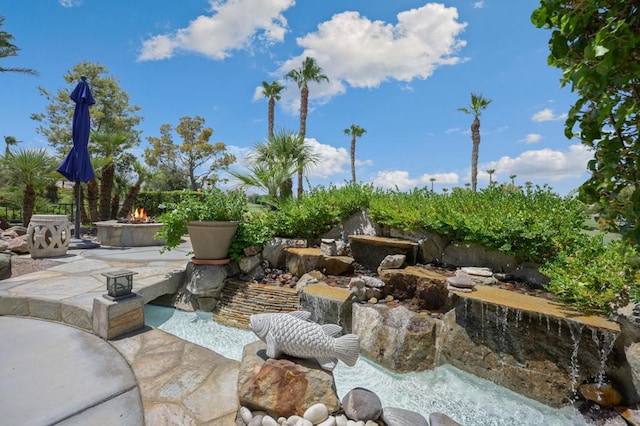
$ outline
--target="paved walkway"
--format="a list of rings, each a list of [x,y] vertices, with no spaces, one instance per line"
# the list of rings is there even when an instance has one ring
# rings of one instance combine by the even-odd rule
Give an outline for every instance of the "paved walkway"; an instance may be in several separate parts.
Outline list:
[[[92,301],[106,292],[105,280],[101,273],[125,268],[137,272],[134,278],[134,291],[142,295],[146,303],[163,294],[174,294],[182,282],[190,248],[188,241],[175,250],[160,255],[159,247],[140,247],[128,248],[102,247],[91,249],[69,250],[66,256],[51,259],[62,263],[46,270],[0,281],[0,424],[15,425],[214,425],[233,425],[238,406],[236,385],[239,363],[161,331],[149,328],[137,333],[107,342],[92,334]]]

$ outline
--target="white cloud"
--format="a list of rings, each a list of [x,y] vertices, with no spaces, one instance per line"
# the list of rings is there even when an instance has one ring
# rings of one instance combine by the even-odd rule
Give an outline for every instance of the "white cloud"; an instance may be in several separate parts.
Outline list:
[[[199,53],[214,59],[220,60],[229,56],[231,51],[245,48],[250,46],[251,42],[257,39],[268,44],[283,41],[287,28],[287,22],[282,13],[294,5],[296,0],[209,0],[212,16],[201,15],[190,22],[189,26],[168,34],[157,35],[143,42],[142,49],[138,58],[139,61],[169,59],[177,52],[183,51]]]
[[[584,146],[580,144],[569,145],[568,151],[563,152],[546,148],[546,149],[526,151],[514,158],[505,156],[496,161],[485,164],[479,167],[479,170],[495,169],[494,179],[499,174],[508,176],[515,173],[519,179],[542,179],[555,182],[568,178],[578,177],[585,173],[587,162],[593,158],[593,153]]]
[[[415,79],[427,79],[439,66],[456,64],[464,60],[456,55],[466,42],[457,38],[467,25],[458,21],[458,12],[456,8],[434,3],[428,3],[421,7],[401,12],[397,16],[397,23],[393,24],[381,21],[372,21],[356,12],[348,11],[334,15],[331,19],[318,25],[318,30],[297,39],[297,44],[305,50],[300,55],[284,62],[274,75],[281,75],[300,67],[305,57],[313,57],[331,81],[310,88],[310,95],[315,101],[318,97],[325,100],[346,91],[347,86],[361,88],[374,88],[386,81],[410,82]],[[295,102],[284,102],[292,109],[298,108]]]
[[[472,3],[472,7],[475,8],[484,8],[485,5],[483,0],[479,1]]]
[[[350,155],[345,148],[337,148],[333,146],[320,143],[315,138],[305,138],[305,142],[310,146],[313,151],[320,156],[321,161],[310,169],[308,175],[309,177],[326,178],[332,175],[339,174],[344,174],[346,170],[350,170]]]
[[[80,6],[82,4],[83,0],[58,0],[59,4],[64,7],[68,8]]]
[[[418,179],[409,178],[409,173],[406,171],[395,170],[397,171],[379,171],[373,181],[374,187],[389,188],[409,189],[418,185],[419,181]]]
[[[445,133],[448,134],[460,132],[461,129],[459,128],[450,128],[446,130]]]
[[[536,122],[553,121],[565,119],[568,115],[566,113],[557,115],[555,115],[552,109],[546,108],[542,110],[535,113],[532,117],[532,121]]]
[[[527,144],[534,144],[538,142],[542,139],[542,135],[535,133],[531,133],[527,134],[522,140],[519,141],[526,143]]]
[[[458,174],[454,173],[437,173],[435,174],[424,174],[419,180],[422,184],[429,185],[431,184],[431,178],[435,179],[434,184],[457,184],[459,180]]]

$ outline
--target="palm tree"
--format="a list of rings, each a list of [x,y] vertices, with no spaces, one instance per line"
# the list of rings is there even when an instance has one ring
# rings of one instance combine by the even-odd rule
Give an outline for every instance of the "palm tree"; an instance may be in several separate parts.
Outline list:
[[[355,163],[356,139],[360,137],[366,133],[366,129],[354,124],[353,124],[348,128],[343,130],[346,136],[351,136],[351,149],[350,147],[351,164],[352,180],[355,184],[356,180]]]
[[[298,134],[284,130],[278,130],[273,138],[269,139],[266,143],[259,143],[255,145],[249,159],[253,164],[249,169],[250,173],[230,172],[234,177],[240,181],[243,187],[255,187],[265,190],[271,198],[284,199],[292,196],[292,178],[301,168],[304,172],[309,166],[318,162],[320,158],[311,149]]]
[[[473,191],[477,191],[477,169],[479,152],[480,138],[480,122],[479,118],[484,110],[488,107],[492,100],[485,98],[480,94],[471,93],[471,103],[468,107],[458,108],[458,110],[467,114],[473,115],[474,119],[471,125],[471,136],[473,144],[472,153],[472,169],[471,173],[472,183],[471,181]]]
[[[23,226],[28,226],[34,211],[37,194],[36,190],[39,186],[43,185],[55,169],[56,165],[53,158],[43,149],[20,149],[2,157],[2,162],[4,167],[9,173],[14,181],[20,182],[24,185],[22,213]]]
[[[517,176],[516,174],[511,174],[510,176],[511,182],[511,184],[515,186],[515,182],[514,181]]]
[[[0,30],[0,59],[13,56],[17,56],[17,54],[20,49],[12,43],[13,39],[14,39],[13,35],[5,31]],[[10,67],[11,68],[0,67],[0,73],[5,72],[14,72],[33,75],[39,74],[33,69],[28,68],[24,68]],[[0,28],[1,28],[6,17],[0,16]]]
[[[118,213],[117,217],[127,217],[134,208],[135,201],[137,197],[140,192],[142,184],[151,174],[149,170],[144,167],[140,162],[136,161],[132,163],[134,170],[138,176],[136,182],[131,186],[123,203],[122,207]]]
[[[309,93],[308,82],[313,82],[320,83],[324,81],[328,82],[329,78],[322,73],[322,69],[318,66],[315,59],[310,57],[306,57],[302,64],[301,68],[292,70],[286,74],[286,78],[290,79],[296,82],[300,91],[300,129],[299,134],[304,142],[306,135],[306,121],[308,109],[308,103]],[[303,189],[303,165],[298,163],[298,185],[297,192],[299,198],[302,195]]]
[[[99,219],[103,221],[111,219],[116,219],[111,217],[111,201],[116,169],[116,161],[121,155],[125,151],[133,146],[133,142],[129,135],[125,133],[111,133],[97,132],[92,135],[92,140],[98,148],[95,152],[103,158],[104,164],[101,169],[99,212]]]
[[[491,186],[493,183],[492,177],[495,172],[495,169],[489,169],[485,171],[489,174],[489,185]]]
[[[434,183],[436,180],[436,178],[432,177],[429,179],[431,183],[431,190],[433,193]]]
[[[268,138],[273,138],[274,134],[274,120],[275,106],[277,100],[278,102],[281,98],[281,92],[285,87],[281,85],[278,81],[274,81],[270,84],[263,80],[262,85],[263,89],[262,93],[264,97],[268,99]]]
[[[19,141],[13,136],[5,136],[4,139],[6,147],[5,150],[5,155],[8,155],[10,152],[10,148],[11,146],[15,146],[21,141]]]

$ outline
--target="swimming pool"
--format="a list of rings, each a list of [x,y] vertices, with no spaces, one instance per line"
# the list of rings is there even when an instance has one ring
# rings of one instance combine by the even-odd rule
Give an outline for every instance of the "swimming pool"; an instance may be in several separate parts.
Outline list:
[[[487,381],[468,374],[450,366],[442,366],[430,371],[401,374],[394,374],[360,357],[355,367],[350,368],[340,362],[334,371],[338,397],[342,398],[347,392],[355,387],[363,387],[375,392],[380,398],[384,406],[392,406],[416,411],[428,418],[431,412],[443,412],[464,425],[587,425],[572,407],[554,409]],[[212,315],[207,313],[190,313],[153,305],[145,305],[145,323],[191,342],[208,348],[230,359],[241,360],[243,346],[257,340],[253,332],[225,326],[212,321]]]

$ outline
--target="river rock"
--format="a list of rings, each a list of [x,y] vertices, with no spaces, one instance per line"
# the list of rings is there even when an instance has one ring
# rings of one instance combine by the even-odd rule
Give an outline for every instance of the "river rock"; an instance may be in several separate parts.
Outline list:
[[[333,416],[329,416],[327,419],[322,422],[317,424],[316,426],[336,426],[336,418]]]
[[[320,403],[324,404],[329,411],[333,412],[340,408],[340,402],[336,394],[334,381],[332,373],[321,368],[316,361],[285,357],[278,359],[267,358],[265,350],[266,346],[261,340],[245,346],[238,376],[238,392],[240,404],[250,408],[263,410],[275,417],[297,415],[302,416],[308,408],[315,404]]]
[[[318,403],[311,406],[304,412],[303,417],[304,418],[312,422],[314,425],[322,422],[328,418],[329,414],[327,407],[324,404]]]
[[[447,278],[447,283],[451,286],[458,288],[467,289],[473,289],[476,285],[474,280],[467,277],[459,276],[453,276]]]
[[[248,426],[262,426],[263,422],[263,416],[261,415],[255,415],[247,425]]]
[[[252,412],[247,407],[243,406],[242,405],[239,409],[239,415],[242,421],[246,424],[247,424],[252,420],[253,416]]]
[[[594,402],[603,407],[611,407],[619,405],[622,401],[622,395],[608,383],[602,384],[594,384],[581,384],[578,389],[581,395],[586,399]]]
[[[278,426],[278,422],[272,417],[268,415],[267,415],[262,418],[262,422],[261,426]]]
[[[632,426],[640,426],[640,404],[636,404],[629,407],[616,407],[616,411]]]
[[[443,413],[437,412],[430,414],[429,419],[429,424],[432,426],[462,426],[450,417]]]
[[[243,274],[249,274],[262,263],[262,256],[259,254],[256,255],[243,257],[239,262],[239,266],[240,270]]]
[[[7,241],[7,249],[20,254],[25,254],[29,253],[27,241],[27,235],[21,235],[11,239]]]
[[[336,426],[347,426],[348,422],[348,418],[343,414],[336,416]]]
[[[392,407],[384,407],[381,418],[385,422],[387,426],[429,426],[429,424],[425,418],[420,414],[409,410]]]
[[[460,270],[464,273],[470,275],[484,277],[491,277],[493,276],[493,272],[489,268],[479,267],[462,267]]]
[[[389,255],[384,258],[381,262],[379,267],[383,269],[397,269],[402,267],[406,260],[406,256],[401,254],[397,254],[395,255]]]
[[[382,405],[378,396],[373,392],[364,388],[357,387],[351,390],[342,398],[342,406],[347,417],[352,420],[358,421],[377,420],[382,413]]]
[[[230,275],[229,270],[226,265],[196,265],[189,261],[186,267],[185,275],[186,289],[193,295],[197,296],[218,298],[220,295],[224,286],[226,278]]]

